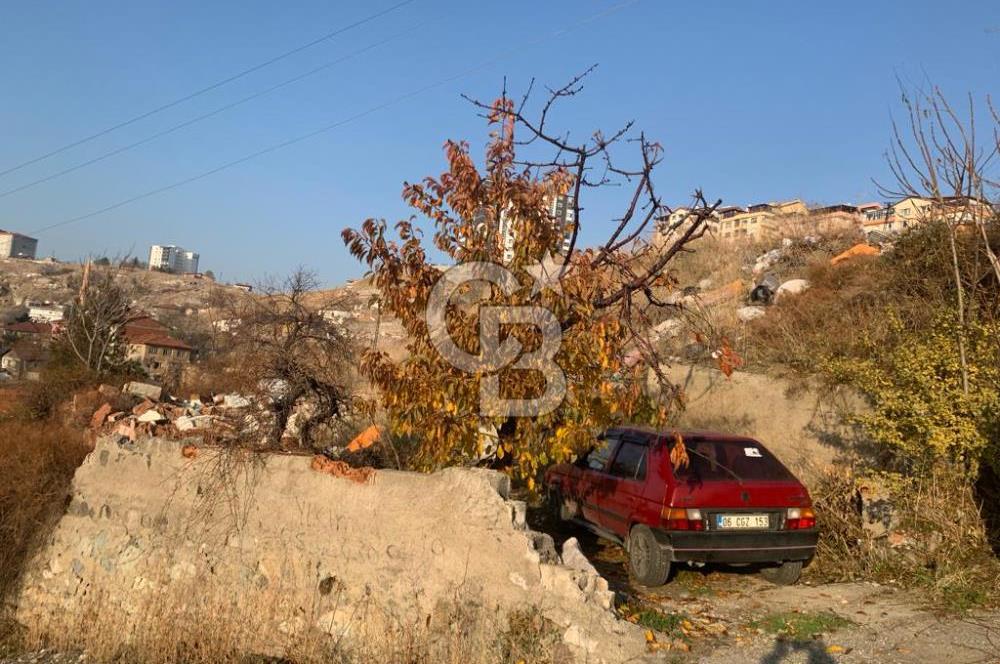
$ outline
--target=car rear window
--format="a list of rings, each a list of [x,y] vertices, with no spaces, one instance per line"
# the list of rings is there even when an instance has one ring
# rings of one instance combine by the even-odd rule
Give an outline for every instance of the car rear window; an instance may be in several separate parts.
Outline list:
[[[674,470],[675,477],[698,482],[707,481],[731,481],[735,479],[761,481],[795,481],[794,476],[765,448],[759,443],[751,439],[735,440],[688,439],[684,441],[688,452],[689,466]]]

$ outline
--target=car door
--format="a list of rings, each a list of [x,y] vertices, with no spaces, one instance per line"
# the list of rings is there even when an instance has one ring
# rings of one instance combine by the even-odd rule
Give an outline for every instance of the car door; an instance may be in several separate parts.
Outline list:
[[[640,509],[645,489],[649,452],[647,440],[634,436],[626,436],[620,442],[608,467],[606,488],[601,504],[602,526],[608,530],[623,537],[627,535],[632,518]]]
[[[603,496],[609,489],[608,485],[611,479],[607,472],[607,468],[620,440],[620,434],[612,432],[599,439],[596,447],[581,460],[584,465],[577,487],[577,498],[580,502],[580,509],[583,516],[587,521],[597,525],[602,525]]]

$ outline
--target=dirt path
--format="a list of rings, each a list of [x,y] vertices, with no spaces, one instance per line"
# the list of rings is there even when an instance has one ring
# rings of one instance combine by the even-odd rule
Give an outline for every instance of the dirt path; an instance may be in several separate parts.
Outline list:
[[[1000,610],[961,617],[937,615],[921,608],[920,596],[887,586],[869,583],[813,584],[806,579],[793,587],[778,587],[762,580],[754,571],[744,568],[716,569],[681,569],[665,587],[647,590],[630,583],[622,549],[573,527],[561,527],[552,533],[558,543],[570,536],[578,537],[582,549],[640,624],[656,624],[641,614],[651,608],[667,618],[653,634],[667,662],[791,664],[795,663],[822,664],[946,662],[950,664],[1000,663]]]

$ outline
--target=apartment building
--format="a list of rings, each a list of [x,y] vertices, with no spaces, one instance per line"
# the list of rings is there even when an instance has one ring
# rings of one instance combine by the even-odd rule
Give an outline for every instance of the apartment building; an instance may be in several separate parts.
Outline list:
[[[719,217],[714,229],[720,238],[726,240],[745,240],[757,238],[767,235],[781,234],[793,219],[807,215],[809,210],[800,199],[783,202],[760,203],[744,207],[732,206],[718,209]]]
[[[962,196],[949,196],[934,199],[911,196],[891,204],[869,207],[863,214],[862,228],[866,235],[877,233],[885,235],[898,234],[933,219],[942,220],[961,225],[975,222],[997,213],[989,203],[975,198]]]
[[[0,230],[0,258],[15,258],[36,259],[37,239],[18,233],[4,230]]]
[[[564,255],[568,252],[576,222],[575,214],[574,197],[566,193],[548,197],[547,204],[547,213],[553,225],[561,234],[560,250]],[[500,217],[497,222],[496,239],[503,264],[507,265],[513,260],[516,240],[515,219],[506,209],[500,212]],[[486,212],[480,209],[474,220],[475,225],[485,230]]]
[[[199,254],[195,252],[186,250],[181,247],[173,245],[151,245],[149,259],[149,269],[181,274],[189,274],[198,273]]]

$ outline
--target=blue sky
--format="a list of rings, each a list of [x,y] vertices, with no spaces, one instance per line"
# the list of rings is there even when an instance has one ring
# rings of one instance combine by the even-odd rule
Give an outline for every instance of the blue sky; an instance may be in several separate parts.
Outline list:
[[[256,280],[306,265],[330,285],[362,273],[341,244],[340,230],[372,216],[394,220],[409,213],[399,198],[401,183],[443,170],[442,144],[447,138],[468,139],[480,155],[487,129],[459,94],[495,97],[505,75],[516,92],[532,79],[554,86],[598,62],[582,96],[564,107],[553,120],[576,134],[633,120],[667,150],[657,184],[670,201],[683,202],[695,187],[733,204],[798,197],[813,203],[877,199],[871,178],[887,178],[883,155],[889,141],[890,114],[899,112],[897,77],[914,84],[931,80],[955,98],[970,92],[1000,98],[1000,4],[994,0],[956,2],[676,2],[637,0],[589,22],[584,20],[618,4],[607,0],[483,3],[448,0],[415,0],[387,15],[183,104],[0,178],[0,194],[145,137],[386,39],[392,41],[295,84],[84,169],[0,199],[0,227],[32,232],[192,176],[489,62],[495,63],[304,141],[176,189],[38,235],[41,254],[72,260],[91,254],[145,254],[150,243],[175,243],[201,252],[202,266],[227,280]],[[366,3],[174,0],[170,2],[55,0],[5,3],[0,45],[0,171],[192,92],[394,4],[397,0]],[[584,241],[597,243],[620,208],[622,191],[607,191],[584,200]]]

